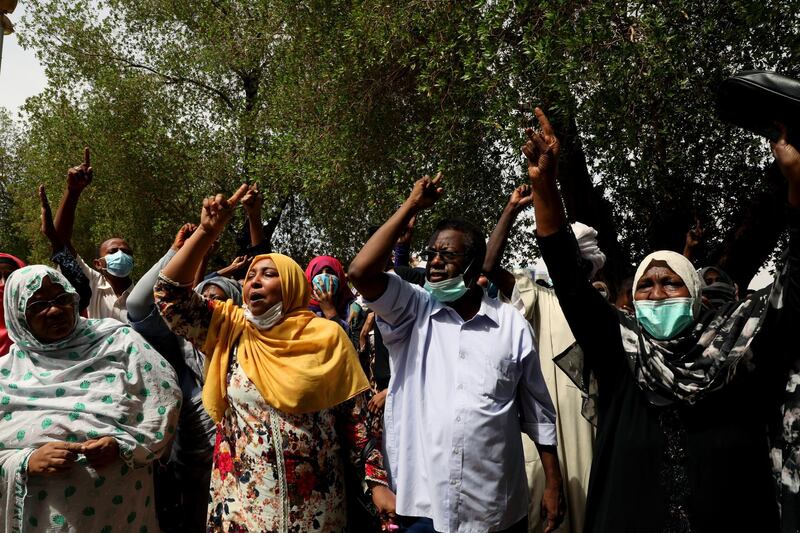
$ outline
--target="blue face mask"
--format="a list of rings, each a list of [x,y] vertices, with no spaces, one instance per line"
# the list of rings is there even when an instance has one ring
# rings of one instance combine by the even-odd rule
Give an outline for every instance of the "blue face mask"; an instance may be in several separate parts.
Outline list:
[[[320,273],[312,278],[312,285],[322,292],[330,292],[333,294],[337,294],[339,283],[338,277],[334,275],[325,273]]]
[[[432,282],[426,279],[424,289],[436,300],[443,303],[452,302],[459,299],[466,293],[468,289],[464,282],[463,274],[468,271],[472,264],[470,263],[463,273],[451,278],[436,282]]]
[[[104,257],[106,264],[106,270],[113,276],[120,278],[125,278],[129,276],[133,269],[134,261],[132,256],[120,250],[112,254],[109,254]]]
[[[649,300],[634,300],[635,316],[643,328],[654,338],[658,340],[666,340],[674,337],[694,322],[693,305],[693,298],[671,298],[659,301]]]

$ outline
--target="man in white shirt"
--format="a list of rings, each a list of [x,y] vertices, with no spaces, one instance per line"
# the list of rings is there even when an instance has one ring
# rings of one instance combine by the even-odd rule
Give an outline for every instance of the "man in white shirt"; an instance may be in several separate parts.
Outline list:
[[[383,272],[385,260],[399,234],[417,212],[432,205],[442,192],[440,177],[420,179],[403,205],[368,241],[350,265],[350,279],[375,312],[390,356],[392,374],[384,414],[386,456],[400,522],[411,532],[527,532],[528,495],[521,432],[528,434],[538,446],[547,475],[546,488],[542,503],[547,520],[546,532],[556,528],[564,516],[561,475],[556,454],[555,413],[540,370],[531,329],[525,318],[511,306],[486,297],[477,283],[486,249],[482,232],[467,222],[452,220],[440,222],[425,252],[427,260],[425,290]]]
[[[94,270],[75,252],[71,242],[76,209],[81,193],[91,182],[93,176],[89,158],[89,149],[85,147],[83,164],[69,169],[66,188],[54,220],[55,230],[60,241],[66,245],[74,254],[81,269],[88,279],[92,294],[87,310],[88,318],[114,318],[122,322],[127,322],[127,298],[134,286],[130,276],[133,267],[133,251],[124,239],[116,237],[103,241],[98,250],[98,258],[93,260]]]

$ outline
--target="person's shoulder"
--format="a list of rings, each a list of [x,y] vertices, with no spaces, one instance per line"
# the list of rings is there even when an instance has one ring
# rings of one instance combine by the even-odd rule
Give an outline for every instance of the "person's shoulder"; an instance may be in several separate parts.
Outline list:
[[[309,327],[309,332],[326,338],[337,339],[352,345],[351,341],[345,330],[339,322],[335,320],[331,320],[323,316],[318,316],[315,314],[310,320],[307,327]]]
[[[527,323],[523,315],[510,303],[502,301],[498,298],[492,298],[484,295],[484,304],[496,311],[498,318],[510,321],[521,321]]]

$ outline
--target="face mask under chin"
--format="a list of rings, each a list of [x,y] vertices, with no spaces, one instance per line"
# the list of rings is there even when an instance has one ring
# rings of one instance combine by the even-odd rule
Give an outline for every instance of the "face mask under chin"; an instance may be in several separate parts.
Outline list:
[[[282,301],[279,301],[268,309],[263,313],[257,316],[253,314],[248,305],[244,305],[245,318],[257,328],[260,330],[267,330],[271,328],[281,320],[283,316]]]
[[[456,301],[466,294],[468,288],[464,281],[464,276],[470,269],[473,263],[471,261],[462,274],[437,282],[431,282],[426,278],[424,288],[433,298],[440,302],[445,303]]]

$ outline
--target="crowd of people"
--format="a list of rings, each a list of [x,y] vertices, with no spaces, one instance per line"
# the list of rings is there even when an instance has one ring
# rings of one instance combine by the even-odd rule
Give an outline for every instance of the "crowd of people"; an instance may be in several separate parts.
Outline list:
[[[428,532],[627,531],[800,531],[800,360],[793,333],[800,317],[800,154],[783,127],[771,150],[788,184],[789,243],[774,283],[745,297],[721,268],[690,261],[694,229],[683,254],[661,249],[644,258],[633,277],[613,292],[598,277],[606,261],[593,228],[567,221],[557,183],[559,142],[544,112],[536,108],[539,130],[526,130],[527,183],[516,188],[488,240],[475,224],[456,218],[440,219],[421,253],[424,264],[411,264],[415,218],[445,194],[443,175],[418,179],[406,200],[384,224],[374,229],[347,269],[333,256],[316,256],[306,267],[271,249],[262,229],[262,194],[254,185],[204,199],[198,223],[183,223],[163,257],[133,282],[134,249],[120,236],[103,241],[91,266],[72,247],[72,230],[80,198],[93,176],[88,147],[81,165],[69,169],[65,191],[54,216],[41,186],[41,232],[52,247],[52,266],[28,265],[18,257],[0,252],[0,512],[4,531]],[[506,271],[501,261],[517,215],[534,205],[536,241],[547,269]],[[224,229],[240,204],[246,213],[250,244],[227,268],[208,271]]]

